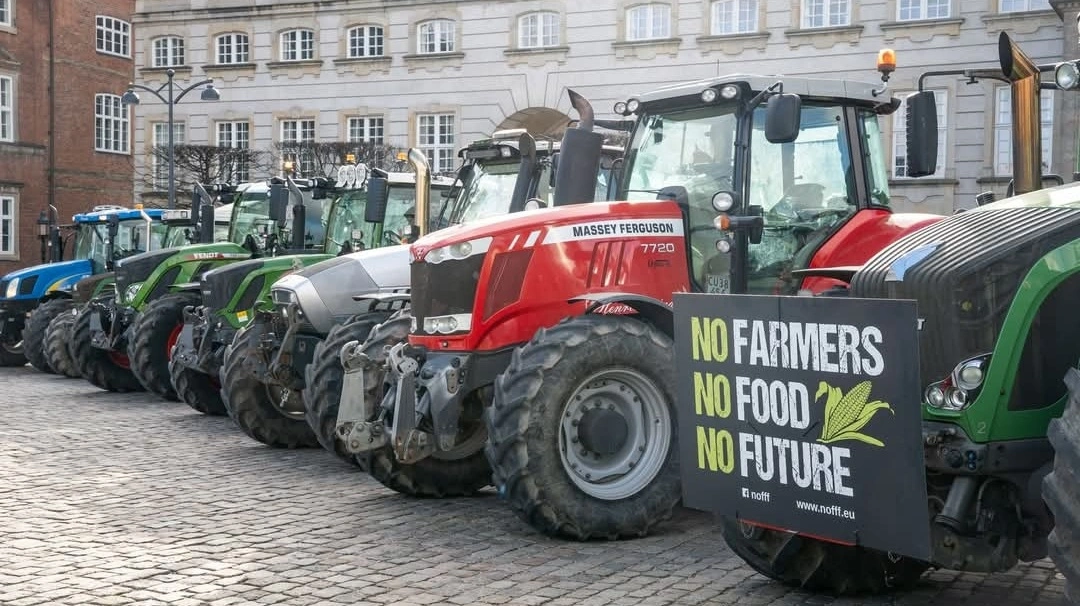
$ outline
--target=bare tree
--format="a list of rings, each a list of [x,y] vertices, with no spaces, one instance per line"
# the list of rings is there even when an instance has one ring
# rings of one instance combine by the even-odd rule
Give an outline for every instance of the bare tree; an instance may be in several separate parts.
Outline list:
[[[266,178],[271,167],[271,154],[260,150],[202,145],[175,145],[174,157],[176,188],[178,192],[190,190],[196,182],[205,184],[220,183],[234,183],[248,180]],[[154,147],[149,156],[149,161],[138,176],[147,188],[154,190],[163,190],[167,189],[169,153],[167,144]]]
[[[355,163],[362,163],[372,168],[381,168],[385,170],[401,170],[401,162],[396,159],[400,150],[392,146],[367,142],[337,142],[276,142],[274,146],[278,162],[291,161],[300,177],[333,177],[337,168],[346,162],[347,156],[351,154]]]

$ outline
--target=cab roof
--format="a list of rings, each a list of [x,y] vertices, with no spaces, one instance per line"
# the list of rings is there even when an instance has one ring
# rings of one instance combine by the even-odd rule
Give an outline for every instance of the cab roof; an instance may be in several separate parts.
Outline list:
[[[139,219],[143,218],[142,213],[144,213],[152,219],[157,220],[161,219],[165,211],[164,209],[154,208],[149,208],[140,210],[117,206],[111,206],[107,207],[95,207],[96,210],[86,213],[81,213],[73,215],[73,221],[76,223],[88,223],[105,222],[110,215],[117,215],[120,220]]]
[[[630,97],[644,103],[648,103],[685,97],[697,97],[707,88],[719,88],[726,84],[745,83],[753,92],[759,92],[779,82],[783,82],[783,92],[797,94],[809,97],[845,99],[872,105],[890,104],[892,99],[891,95],[874,95],[874,91],[881,88],[881,84],[849,80],[797,77],[777,75],[731,74],[689,82],[684,82],[660,88]]]

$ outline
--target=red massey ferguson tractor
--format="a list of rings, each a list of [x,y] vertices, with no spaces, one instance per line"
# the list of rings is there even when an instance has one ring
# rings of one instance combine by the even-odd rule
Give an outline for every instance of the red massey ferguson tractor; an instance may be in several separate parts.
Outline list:
[[[809,269],[860,265],[893,240],[942,218],[935,215],[894,213],[889,207],[888,171],[878,119],[896,111],[900,102],[883,93],[883,87],[858,82],[738,75],[671,86],[616,105],[616,112],[636,115],[619,182],[619,199],[642,200],[560,206],[558,198],[591,202],[601,141],[584,113],[579,127],[567,130],[558,162],[555,206],[453,228],[421,238],[411,248],[411,309],[375,327],[365,342],[346,345],[341,356],[347,371],[336,428],[340,446],[360,456],[378,481],[405,494],[434,496],[468,494],[492,483],[528,523],[545,533],[576,539],[642,536],[670,516],[681,495],[675,415],[672,293],[696,291],[774,294],[819,293],[847,286],[826,274],[807,277]]]

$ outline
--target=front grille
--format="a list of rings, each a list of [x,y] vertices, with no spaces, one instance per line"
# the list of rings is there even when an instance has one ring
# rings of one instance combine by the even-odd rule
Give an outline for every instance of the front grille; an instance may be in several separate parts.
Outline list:
[[[451,260],[436,264],[416,262],[411,265],[411,308],[418,327],[418,332],[422,332],[424,318],[452,314],[471,313],[473,306],[479,281],[479,275],[486,255],[478,254],[463,260]]]
[[[918,305],[918,316],[924,320],[920,336],[920,368],[922,385],[942,379],[963,359],[992,351],[1005,316],[1021,281],[1037,260],[1056,247],[1080,237],[1080,213],[1070,209],[1054,208],[1010,208],[961,213],[923,229],[894,243],[873,258],[853,278],[851,288],[852,297],[915,299]],[[933,248],[931,253],[904,271],[902,266],[921,252]]]

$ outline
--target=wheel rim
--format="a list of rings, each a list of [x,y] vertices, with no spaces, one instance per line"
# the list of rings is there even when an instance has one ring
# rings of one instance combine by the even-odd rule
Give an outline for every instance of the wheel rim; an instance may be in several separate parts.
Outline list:
[[[130,361],[127,355],[113,351],[108,351],[108,357],[114,365],[125,370],[130,369]]]
[[[6,352],[13,354],[21,354],[23,350],[23,341],[19,340],[14,343],[3,342],[5,343],[0,344]]]
[[[433,452],[431,456],[436,459],[448,461],[459,460],[466,458],[480,451],[486,443],[487,439],[487,431],[485,426],[481,423],[474,423],[464,432],[459,433],[467,433],[467,437],[450,450]]]
[[[178,341],[183,328],[182,323],[173,328],[168,337],[166,347],[166,361],[171,360],[174,347]]]
[[[287,418],[295,420],[303,420],[305,413],[301,394],[286,387],[272,384],[264,384],[267,396],[277,411]]]
[[[662,390],[650,379],[635,369],[620,368],[599,371],[581,382],[568,399],[561,418],[559,437],[559,449],[564,470],[575,485],[588,495],[605,500],[616,500],[632,497],[647,487],[659,473],[667,459],[673,428],[672,418]]]

